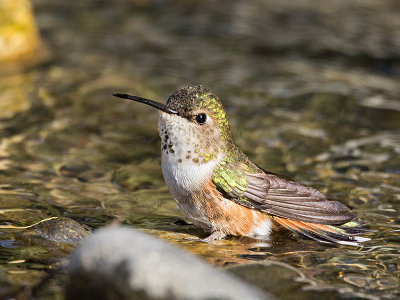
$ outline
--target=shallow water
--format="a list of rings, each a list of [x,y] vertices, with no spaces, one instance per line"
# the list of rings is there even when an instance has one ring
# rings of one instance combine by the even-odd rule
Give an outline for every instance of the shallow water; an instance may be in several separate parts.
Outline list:
[[[75,245],[73,240],[50,242],[46,239],[34,239],[21,228],[52,217],[68,217],[92,230],[117,219],[179,245],[218,266],[225,268],[284,299],[347,299],[395,299],[399,297],[400,201],[400,39],[397,18],[400,8],[395,1],[357,2],[331,1],[329,5],[316,5],[312,0],[294,4],[289,1],[216,2],[166,1],[82,1],[78,4],[40,0],[35,0],[37,21],[44,41],[51,54],[47,61],[19,72],[1,75],[0,86],[0,224],[3,228],[0,233],[1,295],[12,295],[29,286],[42,298],[60,298],[64,280],[61,273],[39,289],[35,287],[60,258],[64,257]],[[157,112],[146,106],[112,98],[112,92],[126,92],[161,101],[180,87],[202,83],[212,89],[227,107],[235,141],[253,161],[269,170],[287,175],[349,205],[376,232],[368,235],[373,239],[362,247],[323,245],[296,237],[284,231],[273,235],[272,241],[262,242],[240,237],[206,244],[189,240],[205,234],[179,221],[182,216],[163,181],[160,165],[160,144],[156,127]]]

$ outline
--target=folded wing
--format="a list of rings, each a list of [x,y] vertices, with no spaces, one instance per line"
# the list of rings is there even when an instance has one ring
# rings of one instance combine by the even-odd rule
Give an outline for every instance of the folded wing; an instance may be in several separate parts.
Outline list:
[[[297,183],[283,179],[273,174],[268,174],[260,170],[260,173],[252,173],[243,166],[232,163],[226,163],[223,167],[223,172],[215,172],[213,179],[214,183],[221,192],[229,199],[247,207],[254,208],[275,216],[289,219],[299,221],[330,225],[339,225],[350,221],[355,217],[346,206],[336,201],[330,201],[320,192],[310,187],[306,187]]]

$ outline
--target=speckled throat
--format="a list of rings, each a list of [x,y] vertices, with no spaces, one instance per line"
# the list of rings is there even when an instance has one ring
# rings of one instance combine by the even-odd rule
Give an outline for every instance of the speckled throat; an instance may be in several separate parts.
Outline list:
[[[161,138],[162,168],[165,180],[174,197],[179,201],[179,198],[186,196],[196,190],[202,188],[207,181],[212,177],[212,173],[216,165],[222,160],[224,153],[221,149],[221,144],[218,140],[220,135],[217,130],[207,135],[199,129],[199,125],[193,123],[182,117],[162,112],[160,112],[158,123],[159,134]]]

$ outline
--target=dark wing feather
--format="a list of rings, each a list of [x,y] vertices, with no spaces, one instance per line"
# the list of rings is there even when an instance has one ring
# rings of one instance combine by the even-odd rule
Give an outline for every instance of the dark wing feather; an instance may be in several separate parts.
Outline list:
[[[339,202],[327,200],[322,193],[310,187],[306,187],[299,184],[282,179],[275,175],[271,174],[259,173],[261,174],[246,174],[248,181],[248,186],[246,192],[246,197],[251,201],[255,203],[255,207],[259,209],[274,215],[300,221],[310,222],[333,225],[338,224],[342,224],[351,220],[355,217],[346,206]],[[264,188],[261,194],[259,186],[261,181],[267,182],[263,185],[269,188]]]
[[[237,184],[232,178],[223,182],[222,186],[228,197],[239,204],[258,209],[272,215],[299,221],[331,225],[338,225],[350,221],[355,217],[346,206],[336,201],[330,201],[320,192],[310,187],[306,187],[295,182],[283,179],[273,174],[266,174],[260,170],[260,173],[254,174],[244,172],[246,184],[243,184],[243,178],[240,178],[241,184]],[[226,164],[223,168],[234,168],[236,173],[239,168],[237,166]],[[222,188],[217,179],[216,187]]]

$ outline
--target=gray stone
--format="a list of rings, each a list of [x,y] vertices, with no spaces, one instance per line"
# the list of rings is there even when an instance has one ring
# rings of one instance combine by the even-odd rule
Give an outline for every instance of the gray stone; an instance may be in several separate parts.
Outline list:
[[[108,227],[99,230],[87,239],[73,252],[69,265],[66,293],[66,299],[239,299],[275,299],[275,297],[262,292],[256,288],[243,282],[229,273],[214,268],[197,257],[150,235],[127,227]]]
[[[35,244],[43,245],[43,241],[47,241],[49,243],[74,244],[78,243],[87,236],[87,232],[84,227],[74,220],[66,217],[52,217],[47,219],[46,219],[27,227],[23,234],[22,238],[25,240],[28,239]]]

